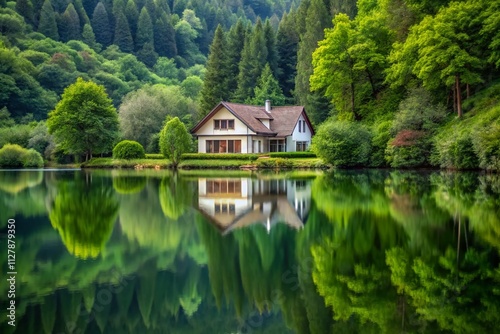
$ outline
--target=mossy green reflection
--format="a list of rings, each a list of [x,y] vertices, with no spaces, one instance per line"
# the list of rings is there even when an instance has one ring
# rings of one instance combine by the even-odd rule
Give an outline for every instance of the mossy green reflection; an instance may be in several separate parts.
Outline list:
[[[119,204],[113,190],[107,182],[107,180],[97,178],[92,181],[77,179],[73,181],[61,181],[57,186],[57,194],[54,200],[49,216],[52,225],[59,233],[63,242],[70,253],[80,258],[96,258],[99,254],[110,236],[115,222],[118,215]],[[99,184],[91,184],[94,182]]]

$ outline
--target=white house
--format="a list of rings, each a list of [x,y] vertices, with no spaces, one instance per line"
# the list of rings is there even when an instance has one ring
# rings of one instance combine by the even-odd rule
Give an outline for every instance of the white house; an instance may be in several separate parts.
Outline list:
[[[252,153],[304,151],[309,148],[314,131],[303,106],[289,106],[271,107],[271,102],[267,100],[264,106],[255,106],[226,102],[221,102],[194,127],[190,132],[198,138],[198,153]]]

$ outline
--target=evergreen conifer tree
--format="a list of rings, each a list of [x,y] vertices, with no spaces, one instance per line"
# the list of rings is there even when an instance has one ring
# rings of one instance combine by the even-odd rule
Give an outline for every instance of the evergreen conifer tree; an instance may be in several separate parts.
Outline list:
[[[39,32],[50,38],[54,40],[59,40],[58,28],[56,22],[54,10],[50,0],[45,0],[45,1],[42,7],[38,28],[38,32]]]
[[[232,99],[237,102],[243,102],[252,95],[255,81],[252,81],[252,64],[251,60],[252,56],[250,38],[250,34],[246,34],[244,45],[241,55],[241,59],[238,66],[239,72],[238,70],[237,88],[233,95]]]
[[[121,51],[129,53],[134,51],[134,45],[128,22],[123,12],[120,12],[116,18],[116,22],[114,38],[114,44],[118,46]]]
[[[145,43],[152,43],[154,46],[154,38],[153,27],[150,15],[145,6],[141,10],[138,21],[137,31],[136,38],[136,49],[138,50],[142,49]]]
[[[110,45],[112,40],[112,31],[107,11],[103,3],[99,2],[96,6],[93,13],[91,22],[94,33],[95,33],[96,41],[106,47]]]
[[[256,105],[263,105],[267,99],[271,100],[273,105],[280,106],[285,105],[285,97],[277,81],[273,75],[269,64],[266,64],[257,85],[254,90],[254,97],[245,102]]]
[[[232,97],[238,85],[239,64],[241,60],[242,52],[244,48],[245,38],[245,29],[242,20],[238,20],[238,22],[232,27],[228,34],[227,41],[227,69],[228,73],[227,77],[228,97]]]
[[[135,38],[137,30],[137,25],[139,16],[139,12],[135,3],[134,0],[128,0],[128,1],[125,8],[125,14],[127,18],[130,30],[132,35],[135,41]]]
[[[144,44],[143,48],[137,52],[137,58],[149,67],[151,68],[155,65],[158,58],[158,53],[155,52],[154,47],[152,43],[149,42]]]
[[[265,42],[267,50],[267,62],[270,67],[274,77],[277,77],[278,73],[278,56],[276,46],[276,35],[274,30],[271,24],[269,19],[267,19],[264,26],[264,30]]]
[[[277,79],[284,94],[288,101],[292,102],[295,83],[295,78],[297,71],[297,52],[299,40],[299,36],[295,24],[295,14],[286,14],[285,12],[280,22],[277,35],[276,47],[278,55],[278,72]]]
[[[82,37],[83,42],[90,46],[91,48],[96,49],[97,49],[98,46],[96,42],[95,35],[90,24],[85,24],[83,28]]]
[[[74,5],[71,2],[67,7],[65,11],[62,15],[59,22],[59,33],[61,40],[66,42],[70,40],[80,40],[81,36],[80,20],[78,14],[75,9]]]
[[[207,69],[201,93],[200,110],[201,108],[201,116],[205,115],[217,105],[221,101],[229,99],[227,83],[228,67],[226,52],[226,40],[223,28],[219,25],[216,30],[214,38],[210,48],[206,69]]]
[[[31,0],[16,0],[15,9],[25,20],[28,24],[33,25],[34,25],[34,15],[33,6]]]
[[[175,39],[175,31],[165,11],[157,20],[154,26],[154,35],[155,49],[157,53],[161,56],[172,58],[177,55],[177,49]]]

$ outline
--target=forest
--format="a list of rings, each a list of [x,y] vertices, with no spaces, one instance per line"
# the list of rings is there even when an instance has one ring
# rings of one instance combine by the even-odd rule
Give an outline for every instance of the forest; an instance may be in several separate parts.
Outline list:
[[[367,0],[305,0],[301,1],[237,0],[216,1],[184,0],[106,0],[102,1],[60,0],[0,0],[0,147],[9,143],[38,151],[46,160],[67,161],[69,152],[54,140],[44,121],[60,100],[63,90],[80,78],[102,85],[118,113],[118,129],[114,137],[114,145],[121,139],[136,140],[150,153],[158,153],[159,132],[166,117],[179,117],[188,129],[222,100],[260,105],[268,98],[276,105],[291,104],[304,105],[317,133],[312,146],[317,155],[334,166],[411,167],[432,166],[455,169],[500,170],[500,86],[498,81],[500,61],[500,4],[491,1]]]

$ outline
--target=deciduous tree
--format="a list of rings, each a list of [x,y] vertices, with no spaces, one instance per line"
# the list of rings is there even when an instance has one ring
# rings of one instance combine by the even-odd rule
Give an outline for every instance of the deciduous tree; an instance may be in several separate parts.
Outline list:
[[[47,123],[50,133],[53,134],[57,145],[67,154],[85,154],[87,159],[95,153],[102,153],[111,151],[118,136],[118,117],[116,111],[106,93],[103,86],[98,85],[91,81],[85,81],[79,77],[76,82],[65,89],[61,101],[57,104],[55,109],[49,113],[49,117]]]
[[[165,158],[170,159],[175,167],[177,166],[181,159],[182,154],[186,153],[190,151],[192,146],[192,137],[189,133],[184,124],[180,121],[178,117],[175,117],[167,122],[162,130],[160,134],[160,149]]]

